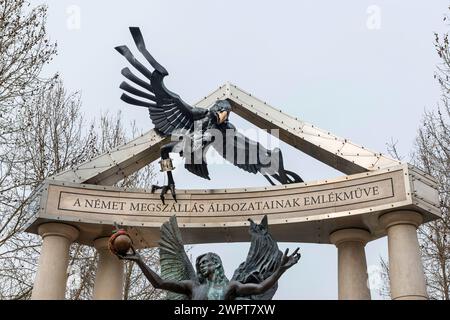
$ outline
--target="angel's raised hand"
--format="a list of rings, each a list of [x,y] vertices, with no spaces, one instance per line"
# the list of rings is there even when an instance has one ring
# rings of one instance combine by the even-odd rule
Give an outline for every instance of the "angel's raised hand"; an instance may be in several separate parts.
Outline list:
[[[292,254],[288,256],[289,250],[290,249],[286,249],[282,258],[280,268],[286,270],[297,263],[299,260],[301,256],[302,255],[298,252],[299,250],[299,248],[297,248]]]
[[[141,256],[137,253],[133,247],[131,247],[132,253],[122,254],[117,254],[117,257],[122,260],[127,260],[137,262],[141,260]]]

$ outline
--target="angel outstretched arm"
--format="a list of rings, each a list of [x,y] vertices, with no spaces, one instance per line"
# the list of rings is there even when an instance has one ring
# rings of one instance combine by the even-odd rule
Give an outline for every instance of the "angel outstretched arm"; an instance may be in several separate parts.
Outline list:
[[[150,282],[155,289],[161,289],[173,292],[190,296],[192,291],[193,282],[189,280],[179,281],[174,281],[162,279],[161,277],[148,266],[144,262],[139,254],[133,249],[133,254],[121,255],[117,255],[121,259],[133,261],[138,265],[145,276]]]
[[[272,288],[284,272],[292,266],[297,263],[300,258],[299,248],[297,248],[292,255],[288,256],[289,249],[286,250],[281,260],[281,264],[274,273],[259,284],[250,283],[244,284],[240,282],[236,281],[233,282],[229,291],[225,299],[231,299],[235,296],[241,296],[256,295],[261,294]]]

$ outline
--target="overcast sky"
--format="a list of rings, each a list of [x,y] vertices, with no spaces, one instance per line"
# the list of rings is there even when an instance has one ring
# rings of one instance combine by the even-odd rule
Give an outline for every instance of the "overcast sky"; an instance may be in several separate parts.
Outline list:
[[[165,85],[192,105],[222,84],[228,81],[289,114],[378,152],[385,152],[388,140],[398,140],[399,152],[407,157],[412,149],[415,136],[424,108],[434,108],[439,98],[439,90],[432,76],[438,59],[433,46],[433,33],[446,31],[442,18],[449,0],[324,1],[210,1],[105,1],[49,0],[48,34],[58,43],[59,55],[45,72],[60,72],[67,90],[82,92],[83,111],[88,119],[98,118],[105,110],[114,113],[121,110],[127,123],[136,119],[139,128],[146,131],[153,127],[146,110],[121,103],[119,85],[122,80],[120,70],[128,64],[112,47],[125,44],[134,49],[128,26],[140,26],[150,51],[170,73]],[[280,279],[276,299],[337,299],[337,254],[333,245],[300,244],[303,259]],[[203,188],[260,186],[268,184],[264,178],[246,173],[229,165],[211,167],[212,182],[208,182],[187,173],[181,167],[174,172],[177,188]],[[308,181],[343,175],[282,143],[287,168],[296,172]],[[221,255],[228,277],[246,256],[248,244],[196,245],[192,251],[194,258],[204,251],[215,251]],[[369,270],[376,270],[380,256],[387,257],[387,239],[381,239],[368,244],[366,248]],[[244,130],[251,126],[233,115],[231,121]],[[299,245],[280,243],[282,249]],[[376,290],[372,290],[372,298],[379,298]]]

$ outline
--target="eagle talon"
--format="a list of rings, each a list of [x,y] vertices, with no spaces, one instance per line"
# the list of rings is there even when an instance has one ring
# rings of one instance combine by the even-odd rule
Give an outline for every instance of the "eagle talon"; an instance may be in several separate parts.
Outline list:
[[[151,192],[152,193],[153,193],[157,190],[161,189],[160,199],[165,206],[165,195],[168,193],[169,189],[171,193],[175,202],[177,202],[176,195],[175,186],[174,184],[170,184],[162,187],[160,186],[152,185]]]
[[[176,203],[177,203],[176,193],[175,184],[170,184],[169,187],[173,198]]]
[[[162,189],[162,187],[157,185],[152,185],[151,188],[151,193],[154,194],[156,190]]]

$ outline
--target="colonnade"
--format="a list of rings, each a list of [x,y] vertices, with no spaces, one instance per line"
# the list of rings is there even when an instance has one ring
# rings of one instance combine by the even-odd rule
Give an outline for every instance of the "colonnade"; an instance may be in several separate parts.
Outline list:
[[[378,222],[386,231],[388,239],[389,263],[391,297],[395,300],[420,299],[427,299],[425,280],[416,230],[422,222],[421,214],[411,211],[395,211],[381,215]],[[32,299],[65,299],[70,245],[79,237],[79,231],[71,225],[51,222],[40,225],[38,231],[43,239],[40,258],[32,295]],[[338,251],[338,298],[344,300],[350,300],[371,299],[368,282],[367,265],[365,251],[365,247],[371,237],[369,231],[358,228],[348,228],[334,231],[330,235],[330,242],[336,246]],[[98,258],[93,298],[98,300],[121,299],[123,292],[124,266],[122,261],[108,251],[108,238],[100,238],[94,241],[94,246],[98,252]]]

